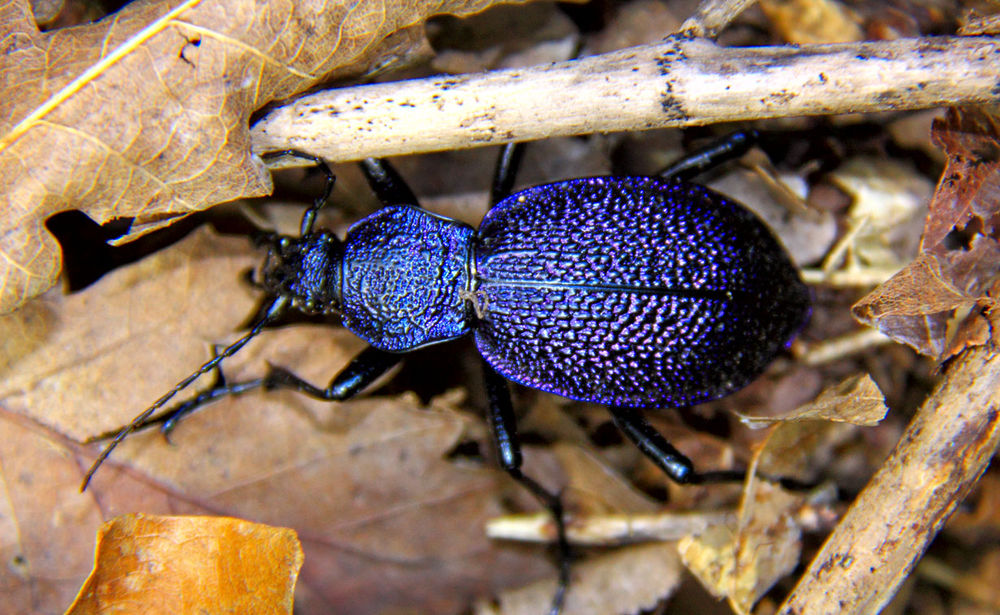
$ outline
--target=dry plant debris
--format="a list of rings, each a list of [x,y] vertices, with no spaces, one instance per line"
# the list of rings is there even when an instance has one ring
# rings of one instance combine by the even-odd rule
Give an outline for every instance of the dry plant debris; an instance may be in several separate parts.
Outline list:
[[[1000,260],[1000,162],[997,155],[1000,141],[1000,124],[996,115],[987,110],[953,108],[943,120],[935,122],[932,134],[934,141],[947,155],[947,164],[930,205],[930,210],[925,222],[920,255],[898,274],[854,307],[855,315],[894,339],[911,346],[917,351],[942,360],[957,354],[966,347],[997,341],[1000,312],[996,309],[1000,286],[997,264]]]
[[[938,115],[930,141],[929,114],[851,115],[758,122],[768,160],[746,161],[751,177],[791,187],[792,200],[755,186],[753,199],[780,204],[767,215],[807,268],[819,271],[813,320],[801,336],[805,346],[858,335],[849,311],[932,359],[895,347],[858,346],[820,362],[798,363],[793,352],[740,394],[694,411],[649,413],[658,428],[702,469],[757,468],[760,473],[825,482],[813,493],[789,492],[756,478],[741,486],[675,487],[629,444],[609,434],[607,410],[521,390],[528,472],[566,495],[579,557],[566,613],[705,612],[788,612],[870,612],[894,595],[916,615],[996,607],[989,585],[1000,549],[1000,478],[986,464],[997,442],[996,302],[1000,256],[997,115],[989,108],[962,107]],[[169,515],[143,538],[162,543],[203,515],[235,517],[296,531],[306,557],[295,588],[295,612],[365,614],[403,611],[539,613],[549,604],[556,576],[540,549],[487,538],[483,530],[541,543],[552,539],[551,521],[536,514],[522,522],[508,514],[537,508],[491,466],[473,355],[459,344],[432,349],[403,367],[398,379],[350,403],[324,404],[286,393],[229,398],[183,421],[168,443],[155,431],[135,436],[119,450],[85,495],[75,491],[97,448],[78,443],[125,422],[211,354],[211,344],[235,340],[257,301],[239,275],[260,261],[246,240],[206,228],[136,263],[115,269],[80,292],[49,291],[0,320],[0,553],[1,612],[64,613],[91,572],[96,530],[119,514]],[[41,224],[53,212],[77,207],[98,221],[137,217],[126,241],[207,204],[270,190],[270,178],[251,155],[247,120],[257,107],[332,77],[345,78],[426,51],[422,22],[430,12],[472,12],[487,4],[366,3],[346,16],[339,4],[296,4],[297,21],[279,3],[221,16],[218,2],[131,4],[111,20],[41,33],[23,2],[5,3],[0,26],[15,45],[3,59],[14,95],[4,97],[0,173],[5,179],[0,251],[15,265],[3,288],[11,302],[38,292],[56,276],[58,248]],[[641,1],[610,5],[593,34],[553,7],[526,5],[432,25],[431,40],[470,67],[500,67],[515,58],[552,58],[579,45],[583,54],[651,41],[650,23],[688,24],[675,6]],[[975,19],[964,7],[798,0],[775,2],[702,24],[702,32],[720,31],[719,47],[904,38],[956,31],[962,17],[968,33],[995,38],[995,18]],[[668,161],[712,131],[696,129],[549,141],[529,150],[525,176],[536,182],[610,170],[639,173],[627,160]],[[258,376],[270,361],[322,384],[363,346],[345,330],[306,321],[266,332],[225,367],[231,381]],[[397,165],[425,201],[452,213],[472,201],[481,216],[492,153],[461,152],[399,160]],[[355,198],[369,191],[342,165],[329,221],[339,232],[371,206]],[[847,493],[859,490],[889,457],[797,587],[787,571],[809,559],[846,504],[831,497],[833,483]],[[208,580],[199,556],[170,556],[172,574],[149,581]],[[478,39],[476,24],[516,14],[488,44]],[[744,168],[716,179],[738,191],[749,190]],[[870,281],[901,265],[904,269],[861,301]],[[228,529],[195,530],[234,549]],[[295,219],[299,208],[273,207],[266,216]],[[316,193],[307,185],[289,195],[306,203]],[[917,560],[937,532],[940,540],[922,564]],[[974,499],[945,523],[966,492]],[[924,210],[927,183],[939,186]],[[124,112],[139,100],[140,118]],[[740,420],[771,425],[750,430]],[[248,567],[270,561],[247,556]]]

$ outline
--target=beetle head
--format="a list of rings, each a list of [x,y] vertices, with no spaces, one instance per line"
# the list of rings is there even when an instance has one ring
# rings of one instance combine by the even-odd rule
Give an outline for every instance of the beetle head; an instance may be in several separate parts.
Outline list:
[[[292,307],[306,313],[327,313],[338,310],[340,305],[340,275],[343,252],[342,245],[332,233],[321,231],[297,237],[273,234],[260,237],[257,242],[268,247],[267,255],[259,273],[257,284],[269,294],[291,298]]]

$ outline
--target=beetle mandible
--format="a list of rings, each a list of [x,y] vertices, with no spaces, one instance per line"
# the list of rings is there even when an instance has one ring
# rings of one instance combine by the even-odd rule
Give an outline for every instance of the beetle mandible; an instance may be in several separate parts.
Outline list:
[[[266,234],[259,239],[269,250],[255,284],[275,298],[249,332],[200,367],[118,432],[89,470],[83,487],[117,444],[134,431],[159,422],[168,431],[181,416],[221,396],[257,388],[290,388],[323,400],[344,400],[360,392],[414,349],[471,334],[483,358],[490,421],[501,467],[535,496],[555,517],[562,563],[559,589],[551,610],[560,611],[568,581],[568,548],[560,499],[521,472],[522,457],[506,380],[569,398],[608,405],[617,427],[674,480],[682,484],[733,478],[738,472],[700,473],[643,418],[639,410],[695,404],[725,396],[753,380],[802,327],[809,314],[809,294],[790,259],[766,226],[743,206],[687,179],[723,161],[741,155],[755,143],[756,132],[735,133],[694,153],[653,177],[596,177],[559,181],[510,194],[522,149],[511,144],[503,149],[491,193],[491,207],[478,229],[424,210],[390,164],[370,158],[360,165],[383,207],[351,227],[342,242],[328,231],[313,229],[316,212],[328,200],[335,178],[324,160],[295,151],[277,152],[268,156],[296,155],[316,162],[327,174],[326,190],[303,215],[300,236]],[[346,326],[370,345],[322,389],[277,366],[254,382],[221,383],[157,417],[154,413],[201,375],[217,368],[271,322],[289,309],[310,313],[338,312]]]

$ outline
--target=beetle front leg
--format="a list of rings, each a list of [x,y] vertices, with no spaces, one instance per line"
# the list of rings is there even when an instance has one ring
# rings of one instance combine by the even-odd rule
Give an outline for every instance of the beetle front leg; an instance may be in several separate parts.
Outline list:
[[[271,366],[269,373],[263,378],[263,386],[267,389],[289,388],[318,399],[328,401],[343,401],[355,396],[402,360],[402,354],[386,352],[372,346],[368,346],[334,377],[325,389],[321,389],[283,368]]]
[[[161,413],[150,417],[134,426],[132,431],[140,431],[158,425],[165,436],[169,436],[180,419],[221,398],[233,395],[238,395],[257,388],[271,389],[288,388],[325,401],[343,401],[355,396],[403,359],[401,355],[382,351],[370,346],[352,360],[346,367],[333,378],[326,389],[320,389],[283,368],[272,366],[264,377],[247,381],[229,383],[219,367],[215,368],[215,382],[208,388],[199,392],[196,396]],[[90,438],[87,442],[106,440],[118,434],[120,429]]]
[[[329,199],[335,184],[335,177],[329,165],[322,158],[293,149],[265,153],[261,156],[263,160],[277,159],[285,156],[298,158],[314,162],[319,170],[324,173],[326,180],[324,191],[314,201],[313,205],[306,209],[302,217],[300,225],[300,235],[307,235],[311,233],[318,212],[326,203]]]
[[[562,503],[559,495],[548,491],[536,481],[522,473],[521,466],[523,461],[520,442],[516,429],[516,421],[506,380],[487,362],[483,360],[483,368],[489,407],[488,418],[494,438],[499,463],[504,471],[525,488],[549,511],[556,523],[559,560],[559,575],[557,592],[553,599],[549,615],[558,615],[561,611],[569,584],[570,551],[566,531]]]
[[[420,209],[420,204],[412,191],[392,165],[387,160],[372,158],[367,158],[358,163],[367,181],[378,199],[383,206],[394,205],[409,205]]]

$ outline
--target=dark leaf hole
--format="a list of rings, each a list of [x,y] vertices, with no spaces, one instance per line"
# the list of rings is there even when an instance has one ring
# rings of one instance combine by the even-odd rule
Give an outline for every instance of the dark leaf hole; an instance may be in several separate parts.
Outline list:
[[[74,210],[56,214],[46,220],[46,227],[60,243],[63,260],[63,270],[68,292],[76,292],[89,286],[114,269],[136,261],[183,238],[202,222],[198,215],[189,216],[162,230],[148,234],[134,241],[117,246],[109,245],[109,242],[126,234],[131,227],[133,219],[129,218],[116,219],[101,225],[82,212]]]
[[[943,240],[943,244],[947,250],[959,250],[966,251],[970,250],[972,242],[976,235],[982,234],[983,228],[982,220],[977,216],[973,216],[969,223],[962,227],[955,227],[947,234]]]

